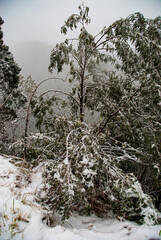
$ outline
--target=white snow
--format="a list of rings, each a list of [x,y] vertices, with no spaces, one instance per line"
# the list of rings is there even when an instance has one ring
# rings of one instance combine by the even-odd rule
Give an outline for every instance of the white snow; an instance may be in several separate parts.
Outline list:
[[[67,156],[64,160],[64,164],[67,165],[69,164],[69,161]]]
[[[89,160],[86,156],[83,156],[83,159],[80,163],[85,165],[88,164]]]
[[[85,176],[90,177],[90,175],[96,175],[96,172],[95,172],[90,169],[86,169],[88,168],[84,169],[83,174]]]
[[[0,156],[0,240],[5,240],[9,239],[18,240],[70,240],[138,240],[147,240],[151,238],[155,238],[159,239],[159,232],[161,229],[161,225],[151,226],[146,226],[144,225],[140,226],[134,223],[126,221],[122,221],[115,218],[99,218],[95,216],[79,216],[75,214],[63,225],[60,224],[60,217],[55,213],[53,227],[49,227],[42,222],[43,214],[43,208],[34,200],[34,193],[41,184],[42,180],[41,172],[41,168],[35,168],[32,172],[28,172],[31,181],[29,183],[24,179],[25,174],[21,172],[21,170],[10,162],[11,159]],[[19,186],[16,186],[16,175],[22,177],[19,182]]]

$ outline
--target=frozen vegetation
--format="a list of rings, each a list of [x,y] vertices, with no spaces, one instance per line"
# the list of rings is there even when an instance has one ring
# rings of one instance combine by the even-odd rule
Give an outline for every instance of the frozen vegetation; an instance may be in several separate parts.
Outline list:
[[[150,226],[144,225],[140,226],[133,222],[126,221],[121,218],[112,217],[112,215],[107,218],[100,218],[93,215],[91,216],[79,216],[78,214],[74,214],[62,225],[58,214],[55,214],[51,228],[47,226],[48,216],[39,204],[35,200],[35,193],[42,183],[42,167],[36,167],[30,172],[21,167],[15,166],[19,163],[11,158],[8,158],[0,156],[0,231],[0,240],[5,240],[9,239],[18,240],[28,240],[32,239],[37,240],[72,240],[108,240],[106,239],[115,240],[139,240],[137,239],[145,240],[154,238],[159,239],[159,232],[161,229],[161,225]]]
[[[1,27],[4,21],[0,18],[0,142],[0,240],[10,239],[41,240],[59,239],[92,240],[137,239],[147,240],[158,239],[161,234],[159,211],[161,211],[161,174],[160,170],[161,160],[160,130],[161,122],[161,81],[160,42],[161,16],[154,19],[147,19],[139,12],[129,15],[126,19],[121,18],[108,27],[104,27],[97,35],[91,35],[87,30],[91,20],[88,14],[90,9],[83,4],[78,7],[79,13],[71,15],[65,22],[61,29],[61,33],[67,36],[63,42],[56,44],[51,53],[49,71],[53,74],[53,78],[47,78],[36,84],[30,75],[27,79],[19,77],[20,70],[8,48],[3,42],[3,34]],[[41,88],[51,81],[69,84],[69,89],[52,88],[41,93]],[[76,30],[77,37],[71,39],[70,32]]]

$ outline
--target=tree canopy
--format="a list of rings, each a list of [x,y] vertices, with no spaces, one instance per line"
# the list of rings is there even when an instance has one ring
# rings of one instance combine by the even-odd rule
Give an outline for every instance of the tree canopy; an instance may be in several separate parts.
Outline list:
[[[68,79],[71,83],[73,81],[78,83],[77,87],[73,88],[74,107],[79,113],[80,120],[83,121],[86,109],[99,112],[103,116],[101,129],[105,127],[110,118],[124,106],[126,102],[131,100],[143,88],[153,86],[156,96],[156,90],[160,85],[160,77],[161,71],[160,60],[160,27],[161,21],[160,16],[153,20],[149,19],[145,19],[141,13],[136,13],[129,16],[125,19],[121,19],[115,22],[110,27],[104,27],[101,32],[93,36],[86,30],[86,25],[90,23],[90,19],[88,15],[89,7],[79,6],[79,14],[74,14],[69,17],[61,29],[62,33],[67,34],[69,28],[71,30],[77,29],[80,25],[80,33],[78,37],[74,39],[67,39],[62,43],[56,45],[51,54],[49,70],[52,71],[55,67],[58,72],[62,72],[64,64],[69,66],[69,75]],[[159,103],[159,97],[155,96],[152,101]],[[99,67],[105,63],[107,67]],[[113,99],[109,99],[110,94]],[[110,108],[106,106],[110,103]]]

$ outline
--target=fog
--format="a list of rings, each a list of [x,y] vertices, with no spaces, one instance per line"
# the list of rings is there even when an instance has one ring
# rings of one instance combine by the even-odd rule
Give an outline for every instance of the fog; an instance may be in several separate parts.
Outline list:
[[[50,53],[55,44],[63,41],[67,37],[60,33],[60,29],[66,19],[72,14],[78,12],[78,6],[82,4],[82,0],[0,0],[0,14],[4,21],[2,28],[4,35],[4,43],[10,47],[10,49],[14,56],[15,60],[22,69],[21,74],[25,77],[31,76],[36,82],[40,82],[45,78],[53,76],[49,74],[48,69],[50,58]],[[100,32],[104,26],[108,26],[121,17],[126,17],[135,12],[142,12],[146,18],[154,18],[160,14],[161,6],[161,0],[84,0],[84,4],[90,8],[89,15],[91,18],[91,24],[87,27],[89,32],[94,35]],[[60,82],[60,83],[54,83],[54,87],[58,87],[60,85],[67,89],[67,85]],[[42,89],[51,87],[50,83],[43,87]],[[70,38],[73,37],[73,33],[69,30]]]
[[[60,34],[60,28],[64,23],[64,22],[72,13],[76,13],[78,11],[78,7],[82,2],[82,0],[0,0],[0,8],[1,16],[5,22],[3,26],[4,40],[7,45],[12,46],[23,41],[36,40],[48,43],[53,45],[58,42],[62,41],[65,37]],[[143,13],[145,17],[153,18],[161,14],[161,0],[83,0],[84,4],[88,6],[90,10],[89,14],[92,20],[90,25],[88,29],[91,33],[95,34],[99,32],[103,27],[109,25],[121,17],[126,17],[130,14],[135,12],[139,12]]]

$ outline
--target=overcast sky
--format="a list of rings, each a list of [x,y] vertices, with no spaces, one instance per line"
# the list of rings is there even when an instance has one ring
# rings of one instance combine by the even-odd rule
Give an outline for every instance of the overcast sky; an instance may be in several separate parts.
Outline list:
[[[64,23],[65,20],[73,13],[78,13],[78,7],[82,2],[82,0],[0,0],[0,14],[5,22],[3,25],[4,38],[5,44],[10,46],[14,45],[23,41],[36,40],[42,41],[53,45],[63,39],[60,33],[60,28]],[[137,12],[143,13],[145,17],[150,18],[154,18],[159,15],[161,15],[161,0],[83,0],[84,4],[90,8],[89,14],[92,20],[89,28],[88,28],[91,33],[96,34],[105,26],[109,25],[121,17],[125,17],[132,13]]]

